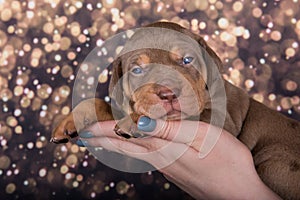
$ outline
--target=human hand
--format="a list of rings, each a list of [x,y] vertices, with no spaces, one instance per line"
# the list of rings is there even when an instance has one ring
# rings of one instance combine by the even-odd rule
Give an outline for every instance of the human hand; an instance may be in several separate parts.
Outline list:
[[[197,199],[280,199],[278,196],[265,186],[256,173],[252,157],[250,151],[237,139],[227,132],[223,130],[205,123],[196,121],[164,121],[160,120],[154,121],[148,118],[142,117],[139,121],[139,129],[152,137],[124,139],[113,133],[114,121],[99,122],[90,127],[88,132],[80,134],[82,141],[77,144],[100,147],[143,160],[150,163],[166,176],[166,178]],[[207,133],[210,128],[210,131],[208,137],[219,138],[207,156],[202,157],[199,152]]]

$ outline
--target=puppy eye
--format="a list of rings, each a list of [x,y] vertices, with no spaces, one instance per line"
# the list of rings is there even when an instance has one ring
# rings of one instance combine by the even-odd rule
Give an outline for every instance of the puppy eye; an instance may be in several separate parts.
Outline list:
[[[134,67],[131,71],[132,73],[137,74],[142,74],[143,73],[143,69],[141,67],[138,66]]]
[[[193,60],[194,58],[189,56],[185,56],[187,57],[184,57],[182,61],[183,65],[185,65],[190,64]]]

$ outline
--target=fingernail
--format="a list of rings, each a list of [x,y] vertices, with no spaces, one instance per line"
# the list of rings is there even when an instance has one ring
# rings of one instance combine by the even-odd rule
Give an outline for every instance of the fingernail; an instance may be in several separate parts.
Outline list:
[[[78,139],[76,142],[77,145],[81,147],[85,147],[88,146],[88,142],[83,140]]]
[[[151,132],[154,131],[155,127],[156,129],[156,120],[154,120],[148,117],[144,116],[143,116],[139,118],[137,126],[138,128],[138,130],[147,132]]]
[[[88,131],[84,131],[80,133],[79,136],[81,138],[90,138],[94,137],[92,133]]]

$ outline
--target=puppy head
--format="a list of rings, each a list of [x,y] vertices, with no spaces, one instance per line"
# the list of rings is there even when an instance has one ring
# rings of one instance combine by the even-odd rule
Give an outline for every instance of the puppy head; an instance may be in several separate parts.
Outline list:
[[[127,113],[135,112],[141,115],[145,115],[154,118],[165,118],[173,120],[183,119],[198,116],[209,103],[209,96],[207,91],[214,79],[211,75],[213,70],[219,70],[221,67],[221,62],[214,52],[209,48],[201,37],[192,33],[180,26],[176,24],[164,22],[159,22],[148,26],[137,31],[125,45],[120,55],[113,64],[113,72],[109,88],[111,96],[123,110]]]

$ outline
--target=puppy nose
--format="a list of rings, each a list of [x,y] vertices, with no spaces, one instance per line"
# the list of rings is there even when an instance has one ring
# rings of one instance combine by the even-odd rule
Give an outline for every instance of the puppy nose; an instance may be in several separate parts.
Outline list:
[[[158,95],[159,96],[161,100],[166,100],[170,102],[176,99],[177,99],[177,98],[179,94],[179,90],[177,89],[172,89],[172,90],[168,88],[164,87],[163,87],[159,90]]]

